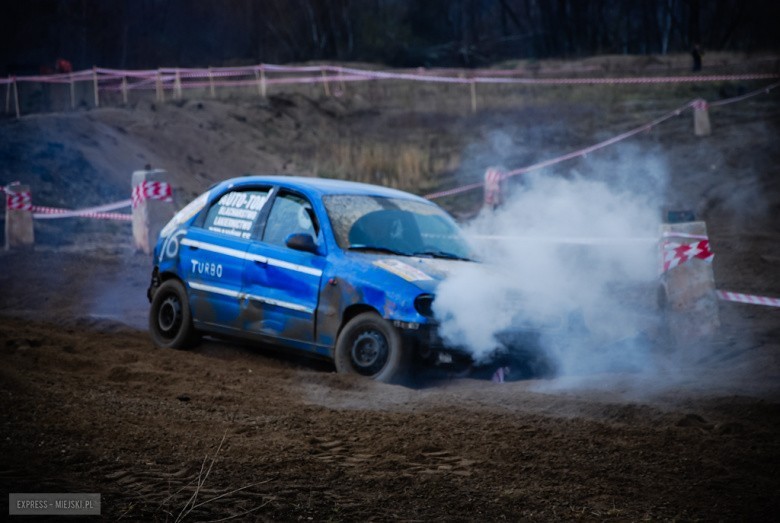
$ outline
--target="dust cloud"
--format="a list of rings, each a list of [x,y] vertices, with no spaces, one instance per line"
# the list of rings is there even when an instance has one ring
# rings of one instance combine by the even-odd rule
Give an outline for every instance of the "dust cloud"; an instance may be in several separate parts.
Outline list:
[[[665,364],[653,351],[649,334],[659,327],[654,295],[658,276],[657,241],[667,183],[667,169],[662,155],[625,146],[609,155],[584,159],[564,176],[541,171],[513,181],[506,202],[495,210],[486,209],[465,227],[482,263],[460,266],[439,287],[433,309],[441,324],[440,334],[450,343],[468,349],[477,362],[485,364],[506,359],[507,333],[540,331],[539,350],[560,376],[591,375],[604,372],[658,369]]]

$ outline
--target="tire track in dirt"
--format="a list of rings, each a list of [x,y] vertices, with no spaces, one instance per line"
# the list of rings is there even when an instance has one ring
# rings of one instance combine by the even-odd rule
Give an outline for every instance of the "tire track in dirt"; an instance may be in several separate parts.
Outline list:
[[[371,451],[370,447],[339,439],[312,437],[309,442],[314,459],[322,463],[336,465],[347,468],[357,468],[370,463],[375,468],[382,472],[393,472],[405,477],[414,477],[420,475],[446,475],[450,474],[467,477],[472,474],[471,468],[478,460],[467,459],[448,450],[438,450],[433,448],[415,453],[412,457],[394,455],[391,463],[384,463],[382,457]]]

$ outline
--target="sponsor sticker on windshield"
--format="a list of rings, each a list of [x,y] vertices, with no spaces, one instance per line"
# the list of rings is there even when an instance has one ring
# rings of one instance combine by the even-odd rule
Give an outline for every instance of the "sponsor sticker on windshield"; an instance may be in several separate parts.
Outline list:
[[[410,282],[429,280],[434,279],[424,272],[409,265],[400,260],[392,259],[385,259],[373,262],[375,265],[404,279]]]

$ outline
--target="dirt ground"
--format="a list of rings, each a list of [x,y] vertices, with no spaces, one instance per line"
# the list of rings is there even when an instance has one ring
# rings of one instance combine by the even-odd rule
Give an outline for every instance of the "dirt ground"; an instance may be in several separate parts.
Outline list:
[[[291,520],[380,521],[569,520],[774,520],[780,509],[780,309],[721,302],[721,333],[706,348],[692,347],[686,365],[672,369],[661,380],[640,370],[498,383],[470,378],[428,377],[408,386],[388,385],[336,374],[329,364],[226,341],[208,340],[192,352],[155,350],[145,329],[151,259],[130,249],[129,225],[56,220],[36,225],[37,245],[33,251],[0,252],[0,491],[10,492],[95,492],[101,494],[104,520]],[[308,169],[305,98],[293,98],[294,105],[251,107],[240,101],[170,103],[152,110],[146,105],[0,121],[3,184],[29,175],[39,205],[78,207],[126,198],[129,172],[145,161],[169,167],[186,195],[267,159],[274,169]],[[640,144],[667,156],[671,179],[669,206],[688,205],[707,221],[716,257],[714,268],[718,288],[780,297],[780,150],[777,146],[780,106],[775,95],[712,113],[714,135],[703,140],[692,137],[690,115],[638,138]],[[538,161],[606,137],[592,131],[597,120],[613,135],[621,113],[609,99],[611,110],[602,121],[590,105],[576,101],[553,117],[571,119],[571,126],[553,125],[543,107],[524,107],[515,113],[449,117],[452,127],[432,149],[449,156],[437,187],[463,179],[466,162],[457,151],[464,128],[485,135],[499,127],[520,144],[505,162],[522,166],[542,144],[550,148]],[[343,113],[314,113],[320,134],[328,127],[370,133],[391,119],[408,136],[433,136],[441,122],[415,113],[377,114],[346,105]],[[276,110],[290,125],[301,141],[282,153],[285,138],[256,147]],[[667,98],[635,114],[636,122],[677,105]],[[521,113],[531,132],[508,122]],[[217,170],[219,147],[225,147],[224,171]],[[188,120],[192,129],[212,128],[213,133],[186,132]],[[622,100],[621,112],[637,104]],[[456,213],[459,204],[444,201]]]

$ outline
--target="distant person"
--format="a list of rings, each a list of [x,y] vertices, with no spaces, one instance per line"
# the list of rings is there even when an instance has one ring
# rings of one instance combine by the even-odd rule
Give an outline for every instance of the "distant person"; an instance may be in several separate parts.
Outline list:
[[[694,72],[702,70],[702,57],[703,53],[699,44],[695,44],[692,49],[691,52],[693,63],[692,69]]]
[[[73,68],[71,62],[62,58],[58,58],[55,64],[55,71],[60,74],[69,74],[73,72]]]

